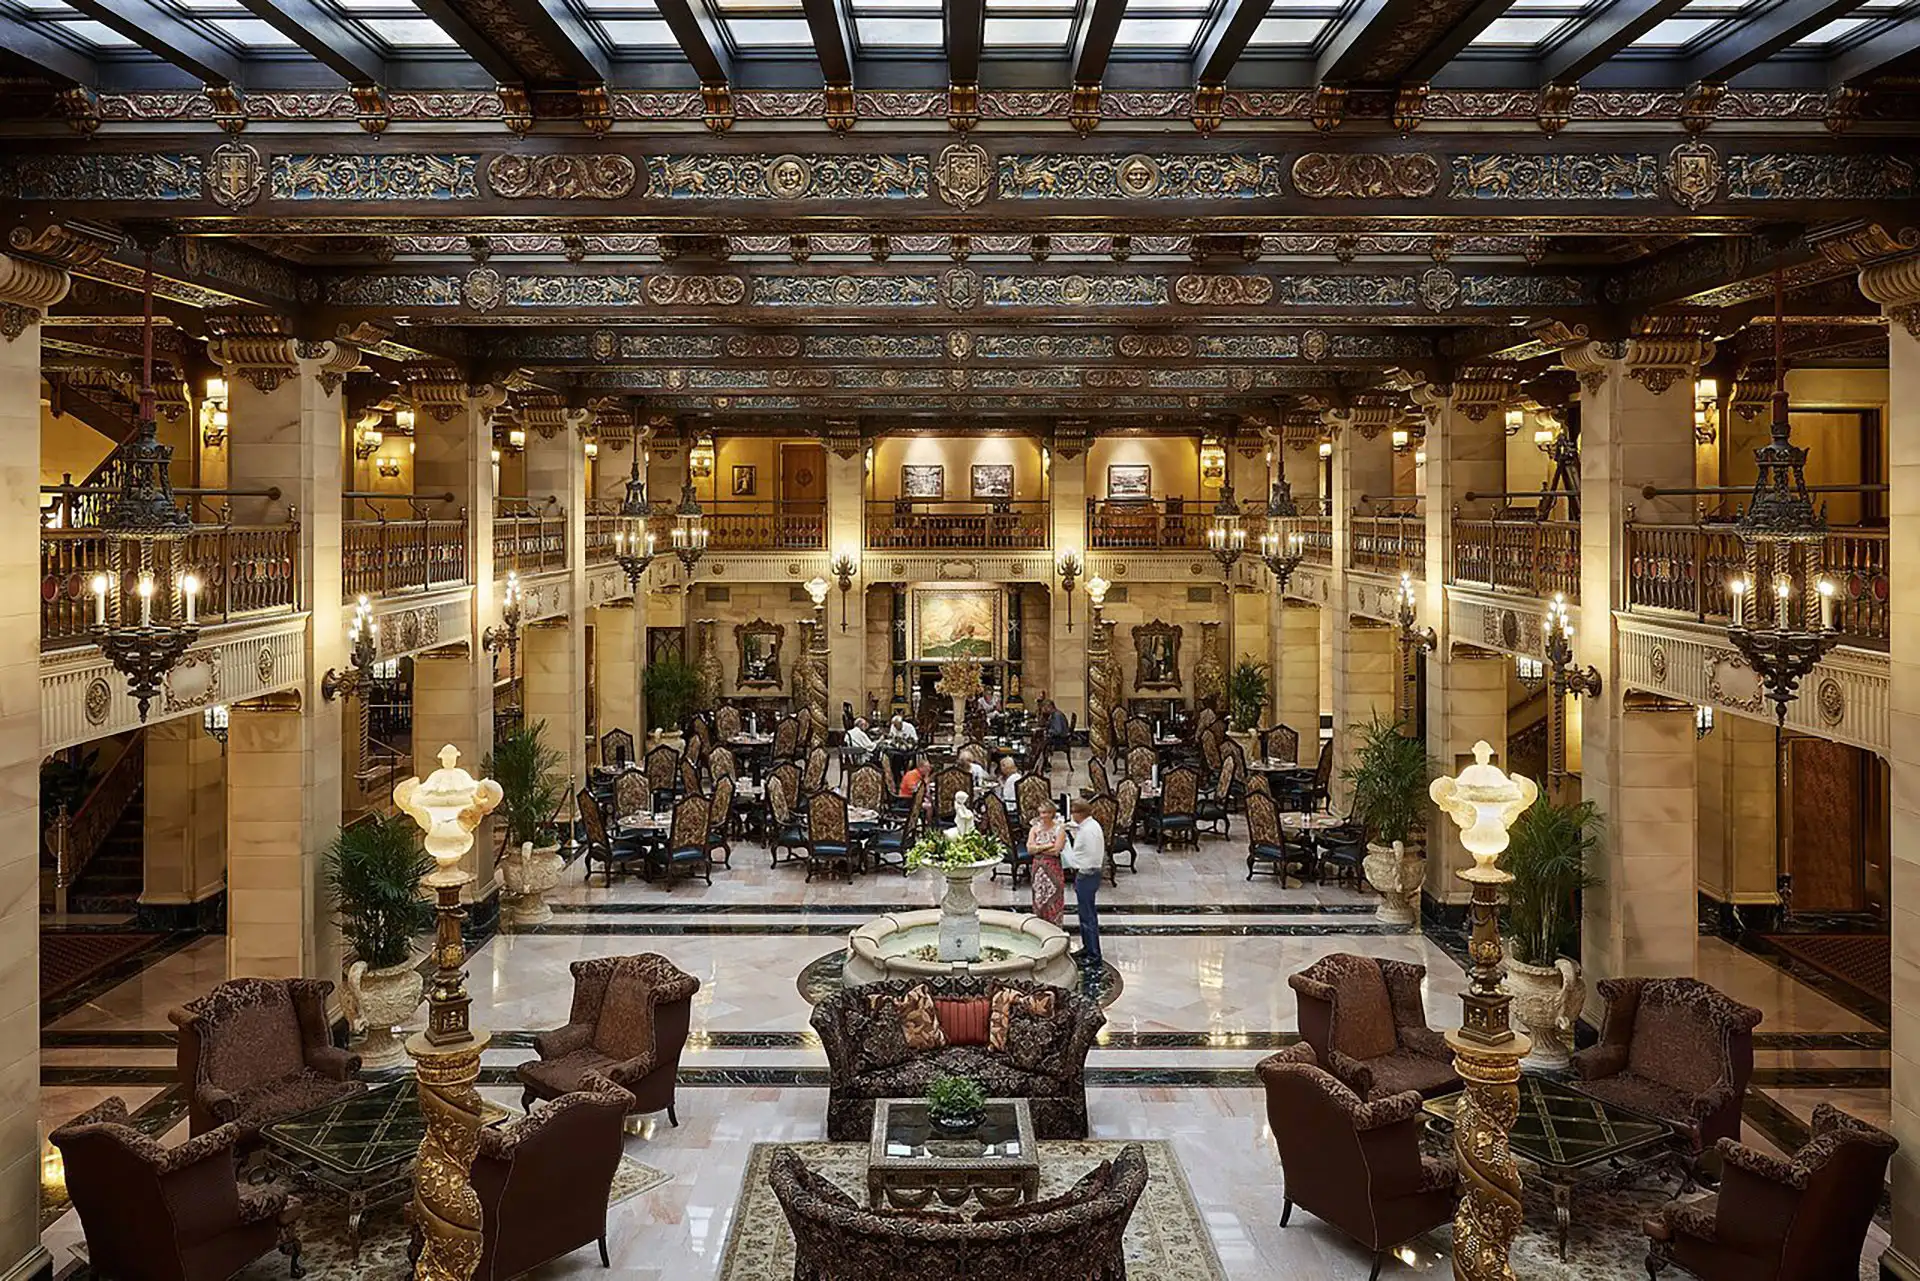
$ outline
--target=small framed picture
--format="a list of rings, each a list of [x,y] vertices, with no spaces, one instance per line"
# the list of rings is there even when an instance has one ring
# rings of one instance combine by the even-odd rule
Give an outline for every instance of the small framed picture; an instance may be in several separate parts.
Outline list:
[[[944,500],[944,465],[902,465],[900,491],[903,498],[911,500]]]
[[[1108,469],[1107,496],[1110,501],[1143,501],[1151,498],[1151,466],[1147,464],[1110,464]]]
[[[751,497],[757,493],[757,468],[753,465],[733,465],[732,470],[731,494],[735,497]]]
[[[1014,492],[1014,469],[1012,464],[973,464],[971,468],[971,496],[975,499],[1012,499]]]

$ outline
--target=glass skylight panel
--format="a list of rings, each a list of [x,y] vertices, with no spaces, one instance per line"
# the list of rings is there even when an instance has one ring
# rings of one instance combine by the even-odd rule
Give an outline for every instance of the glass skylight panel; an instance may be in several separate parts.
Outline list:
[[[984,47],[995,49],[1036,49],[1063,52],[1071,36],[1073,21],[1071,16],[1040,16],[995,14],[990,7],[984,19]]]
[[[1670,49],[1684,47],[1720,24],[1719,19],[1679,18],[1670,18],[1659,23],[1628,46],[1634,49]]]
[[[1332,20],[1330,17],[1269,17],[1262,20],[1249,40],[1249,49],[1310,46],[1317,42]]]
[[[811,47],[810,30],[805,18],[755,17],[730,17],[725,20],[728,33],[735,46],[742,49],[806,49]]]
[[[1188,51],[1197,38],[1204,22],[1202,17],[1169,17],[1123,18],[1116,33],[1114,44],[1116,49],[1152,49]]]
[[[413,48],[455,47],[458,42],[433,20],[425,18],[368,17],[360,20],[360,24],[386,45],[394,49]]]
[[[890,52],[939,50],[944,47],[944,25],[941,17],[893,15],[875,15],[867,16],[856,14],[854,20],[856,37],[865,52],[885,55]]]
[[[1866,23],[1869,19],[1862,17],[1848,17],[1831,21],[1798,41],[1794,47],[1815,47],[1833,43],[1845,37]]]
[[[1470,43],[1469,47],[1534,47],[1550,40],[1574,20],[1563,16],[1536,17],[1508,17],[1497,19],[1487,25]]]
[[[47,24],[43,29],[54,35],[65,34],[85,44],[104,49],[130,49],[138,47],[136,42],[99,22],[91,20],[78,20]]]
[[[597,23],[600,35],[610,48],[617,50],[670,50],[678,47],[677,41],[667,23],[662,19],[603,19]]]
[[[212,17],[203,19],[203,25],[213,30],[229,44],[242,48],[279,48],[288,49],[298,47],[292,39],[264,20],[249,18]]]

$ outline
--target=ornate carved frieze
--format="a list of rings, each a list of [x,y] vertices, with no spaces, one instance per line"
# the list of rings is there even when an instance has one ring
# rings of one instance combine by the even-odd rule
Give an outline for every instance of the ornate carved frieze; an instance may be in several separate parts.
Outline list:
[[[940,279],[929,275],[847,276],[832,277],[816,276],[755,276],[750,284],[752,305],[783,308],[899,308],[928,306],[940,300]]]
[[[638,171],[632,160],[621,154],[596,155],[503,153],[490,158],[487,168],[488,185],[496,195],[509,199],[585,200],[611,200],[633,195]]]
[[[984,334],[975,339],[973,349],[981,358],[992,360],[1097,359],[1111,358],[1115,351],[1114,338],[1105,334],[1063,335],[1037,334]]]
[[[968,209],[978,204],[991,193],[994,175],[991,161],[984,147],[969,143],[954,143],[942,149],[935,162],[933,173],[934,190],[942,201],[959,209]]]
[[[1037,200],[1105,199],[1250,199],[1285,195],[1282,157],[1266,154],[1216,154],[1138,153],[1120,156],[1053,153],[1014,153],[1001,156],[997,163],[999,193],[1003,198]]]
[[[726,340],[727,355],[738,358],[792,358],[800,355],[802,347],[800,337],[789,334],[774,334],[770,335],[733,335]]]
[[[476,199],[480,196],[475,176],[476,156],[462,153],[395,153],[391,154],[289,154],[272,156],[269,181],[274,200],[312,201],[438,201]]]
[[[544,308],[633,306],[639,304],[646,296],[645,290],[657,279],[686,279],[674,277],[643,277],[638,275],[560,276],[524,274],[507,277],[504,283],[504,300],[510,306]]]
[[[1272,302],[1274,297],[1274,281],[1272,277],[1253,275],[1212,275],[1190,274],[1177,277],[1173,283],[1174,298],[1181,303],[1190,306],[1260,306]]]
[[[191,201],[204,199],[204,162],[200,155],[177,153],[88,154],[17,155],[0,163],[0,194],[25,201]]]
[[[647,159],[651,195],[657,198],[693,200],[739,199],[830,200],[918,199],[930,196],[930,166],[927,156],[910,154],[850,155],[685,155]]]
[[[249,144],[230,142],[217,147],[211,155],[208,171],[208,189],[214,200],[225,207],[232,209],[243,208],[255,203],[266,179],[259,151]]]
[[[1194,339],[1183,335],[1127,334],[1120,338],[1120,354],[1129,358],[1184,358],[1194,354]]]
[[[1151,275],[1068,275],[987,275],[982,283],[982,296],[986,305],[1001,307],[1134,307],[1164,305],[1169,299],[1168,281],[1163,277]]]
[[[1557,154],[1475,153],[1451,156],[1451,195],[1456,198],[1510,200],[1654,200],[1661,195],[1659,158],[1651,154]]]
[[[1909,160],[1889,154],[1754,153],[1729,155],[1726,164],[1727,199],[1735,200],[1880,200],[1911,199],[1916,193],[1914,164]]]
[[[1283,276],[1274,278],[1274,299],[1281,304],[1336,307],[1362,306],[1369,307],[1403,307],[1417,302],[1417,281],[1411,276],[1311,276]]]
[[[1309,153],[1299,156],[1292,165],[1292,182],[1298,193],[1309,198],[1406,199],[1429,197],[1437,191],[1440,174],[1439,160],[1424,153],[1381,155],[1358,153]]]
[[[940,337],[930,334],[823,334],[807,336],[804,343],[805,354],[810,359],[938,359],[943,353]]]
[[[645,290],[648,301],[656,306],[715,307],[737,306],[746,298],[746,283],[741,277],[732,275],[654,275],[646,278]]]
[[[323,282],[322,299],[335,306],[381,308],[451,307],[462,305],[461,277],[452,276],[397,276],[360,275],[332,277]]]
[[[1712,146],[1697,140],[1676,145],[1669,154],[1664,174],[1672,199],[1687,208],[1696,209],[1710,203],[1719,197],[1722,181],[1722,169],[1718,154]]]

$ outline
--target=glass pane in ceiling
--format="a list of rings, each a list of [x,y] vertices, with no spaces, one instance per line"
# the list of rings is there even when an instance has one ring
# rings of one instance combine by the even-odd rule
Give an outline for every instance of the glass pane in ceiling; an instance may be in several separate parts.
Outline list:
[[[1670,18],[1662,21],[1633,42],[1628,48],[1638,50],[1669,50],[1683,48],[1704,36],[1709,31],[1721,25],[1720,19],[1710,18]]]
[[[1554,16],[1503,17],[1490,23],[1468,46],[1475,48],[1506,47],[1534,47],[1551,39],[1572,22],[1570,18]]]
[[[1831,21],[1800,40],[1794,47],[1799,48],[1824,46],[1840,40],[1848,36],[1870,20],[1865,17],[1849,17]]]
[[[988,0],[984,24],[984,48],[997,52],[1032,51],[1061,56],[1066,52],[1073,28],[1072,7],[1049,4],[996,4],[994,0]]]
[[[893,14],[861,14],[856,12],[853,17],[856,40],[863,53],[883,56],[894,53],[940,51],[944,46],[944,27],[942,18]]]
[[[677,49],[679,44],[664,19],[622,18],[603,20],[595,24],[599,34],[608,46],[617,52],[663,51]]]
[[[1123,18],[1116,33],[1114,47],[1138,52],[1155,51],[1171,54],[1187,54],[1191,49],[1204,25],[1204,18],[1193,16],[1159,16],[1148,18],[1136,18],[1129,16]]]
[[[1258,26],[1248,42],[1249,52],[1284,49],[1295,50],[1310,47],[1319,41],[1339,11],[1339,5],[1320,4],[1312,6],[1290,5],[1284,7],[1296,10],[1313,8],[1321,11],[1319,16],[1307,16],[1297,12],[1289,16],[1273,16],[1272,11]],[[1274,9],[1282,8],[1282,4],[1276,3]]]
[[[426,18],[369,17],[361,20],[360,25],[381,42],[393,49],[420,49],[457,47],[453,37],[431,20]]]

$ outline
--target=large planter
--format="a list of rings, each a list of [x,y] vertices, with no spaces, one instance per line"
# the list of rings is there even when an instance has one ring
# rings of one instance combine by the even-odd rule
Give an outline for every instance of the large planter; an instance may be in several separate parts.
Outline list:
[[[723,668],[715,645],[716,619],[701,619],[696,621],[697,637],[696,663],[697,691],[695,701],[696,711],[711,711],[721,703],[724,684]]]
[[[1560,1072],[1570,1067],[1571,1052],[1569,1043],[1574,1021],[1584,1005],[1585,987],[1578,964],[1567,957],[1558,958],[1551,968],[1519,962],[1508,956],[1503,987],[1512,997],[1511,1007],[1531,1039],[1532,1049],[1522,1062],[1523,1069],[1538,1072]]]
[[[684,733],[678,730],[671,731],[656,729],[650,732],[648,740],[650,747],[665,745],[678,752],[684,752],[685,738]]]
[[[376,970],[357,960],[347,969],[343,1003],[349,1026],[362,1035],[356,1049],[365,1071],[376,1072],[402,1066],[409,1060],[403,1044],[393,1033],[394,1028],[410,1019],[422,1000],[425,982],[411,960]]]
[[[1396,840],[1390,847],[1370,843],[1362,866],[1369,884],[1383,896],[1375,918],[1384,924],[1419,926],[1420,895],[1426,879],[1426,861],[1423,850],[1418,847],[1410,849],[1402,842]]]
[[[945,962],[961,961],[972,962],[980,959],[980,923],[979,905],[972,889],[973,880],[997,866],[998,860],[988,860],[940,869],[948,883],[942,900],[939,936],[939,958]]]
[[[500,869],[507,899],[505,915],[507,924],[515,928],[541,925],[552,919],[552,909],[544,902],[544,895],[557,885],[565,865],[557,844],[538,848],[528,842],[501,860]]]

